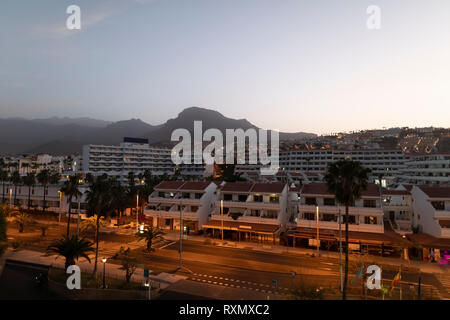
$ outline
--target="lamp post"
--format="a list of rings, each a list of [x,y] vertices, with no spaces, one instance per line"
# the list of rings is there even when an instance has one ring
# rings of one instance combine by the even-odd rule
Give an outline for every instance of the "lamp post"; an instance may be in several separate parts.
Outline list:
[[[180,238],[179,243],[180,241],[179,254],[179,267],[181,270],[182,266],[182,235],[183,229],[182,212],[182,203],[180,199],[180,206],[179,204],[180,214],[180,224]]]
[[[137,194],[136,203],[136,232],[140,231],[139,230],[138,212],[139,204],[139,194]]]
[[[9,191],[10,195],[9,205],[12,206],[12,189],[11,187]]]
[[[80,216],[80,201],[78,201],[78,205],[77,220],[77,236],[79,239],[79,232]]]
[[[340,283],[341,293],[343,290],[343,279],[342,260],[342,236],[341,219],[341,215],[340,206],[339,206],[338,210],[338,214],[339,232],[339,255],[340,273]]]
[[[316,241],[317,247],[317,253],[318,257],[320,254],[319,250],[320,246],[319,233],[319,208],[316,204],[316,214],[317,230],[317,241],[316,239],[317,243]]]
[[[61,222],[61,215],[62,211],[61,206],[62,206],[63,194],[61,191],[58,191],[59,197],[60,206],[59,213],[59,222]]]
[[[221,226],[222,236],[221,234],[222,238],[222,244],[224,241],[224,227],[223,212],[223,200],[221,200]]]
[[[103,289],[106,289],[106,280],[105,276],[106,270],[106,265],[107,259],[105,257],[102,259],[103,265]]]

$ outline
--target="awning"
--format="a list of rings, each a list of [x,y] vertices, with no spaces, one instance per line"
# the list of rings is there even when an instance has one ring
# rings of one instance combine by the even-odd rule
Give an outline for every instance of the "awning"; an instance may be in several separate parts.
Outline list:
[[[261,234],[265,234],[272,235],[276,233],[279,228],[279,225],[262,224],[241,222],[237,221],[223,221],[223,230],[230,230],[246,232],[253,232]],[[203,228],[222,229],[222,220],[212,220],[204,224],[203,223]]]

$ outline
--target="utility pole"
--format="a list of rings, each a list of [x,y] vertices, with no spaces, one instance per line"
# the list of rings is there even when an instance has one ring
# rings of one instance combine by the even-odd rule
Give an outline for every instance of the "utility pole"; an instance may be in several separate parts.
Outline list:
[[[180,199],[180,208],[179,206],[180,212],[180,238],[179,243],[180,241],[179,254],[179,259],[180,259],[179,263],[179,267],[181,270],[182,266],[182,239],[183,229],[182,212],[182,202]]]
[[[221,200],[221,228],[222,234],[221,233],[222,240],[222,244],[224,241],[224,227],[223,212],[223,200]]]
[[[339,255],[340,273],[340,283],[341,293],[343,290],[343,279],[342,260],[342,236],[341,219],[341,215],[340,206],[339,206],[338,210],[339,214],[338,212],[339,234]]]
[[[139,194],[137,194],[136,207],[136,232],[139,232],[139,225],[138,216],[139,200]]]
[[[317,204],[316,206],[316,212],[317,228],[317,235],[316,239],[317,243],[316,241],[317,247],[317,254],[319,257],[320,253],[319,251],[320,247],[319,232],[319,208]]]

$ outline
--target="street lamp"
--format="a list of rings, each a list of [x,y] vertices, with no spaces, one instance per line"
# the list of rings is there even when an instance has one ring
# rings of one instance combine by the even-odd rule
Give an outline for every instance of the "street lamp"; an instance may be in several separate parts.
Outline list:
[[[223,200],[221,200],[221,221],[222,237],[222,244],[224,241],[224,227],[223,212]]]
[[[317,229],[317,238],[316,242],[317,246],[317,253],[318,257],[320,255],[319,250],[320,246],[319,233],[319,208],[316,204],[316,213]]]
[[[139,206],[139,194],[137,194],[136,203],[136,232],[140,231],[139,230],[138,212]]]
[[[103,258],[102,260],[103,264],[103,289],[106,289],[106,280],[105,275],[107,258]]]
[[[12,189],[11,187],[9,191],[10,195],[10,200],[9,203],[11,207],[12,205]]]

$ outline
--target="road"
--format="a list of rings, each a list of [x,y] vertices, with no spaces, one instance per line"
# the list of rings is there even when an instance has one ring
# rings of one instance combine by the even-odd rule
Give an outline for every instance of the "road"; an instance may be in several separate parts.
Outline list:
[[[326,288],[332,286],[338,289],[340,281],[338,259],[306,256],[286,253],[282,254],[272,253],[253,250],[229,248],[201,244],[197,241],[183,241],[183,266],[186,268],[176,272],[188,276],[190,280],[205,283],[268,293],[288,293],[289,289],[302,283],[318,286]],[[151,254],[144,255],[144,264],[149,265],[154,272],[175,272],[179,264],[178,252],[180,245],[176,242]],[[406,289],[410,283],[417,283],[420,274],[424,285],[432,285],[438,288],[442,286],[433,274],[421,274],[416,271],[408,271],[402,270],[402,282]],[[392,268],[391,270],[383,270],[382,277],[386,282],[392,280],[398,271]],[[354,276],[362,263],[350,263],[349,282]],[[352,286],[357,288],[361,288],[361,279]],[[296,276],[292,277],[291,270],[295,270]],[[371,259],[376,261],[376,256]]]

